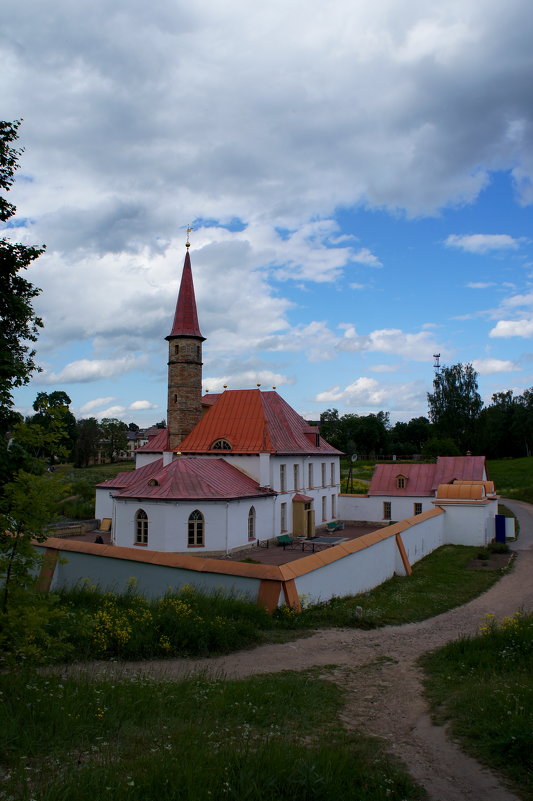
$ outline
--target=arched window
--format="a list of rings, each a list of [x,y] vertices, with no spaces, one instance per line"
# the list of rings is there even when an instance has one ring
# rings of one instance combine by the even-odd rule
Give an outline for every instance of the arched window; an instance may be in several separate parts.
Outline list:
[[[252,506],[249,511],[248,518],[248,540],[252,540],[255,539],[255,531],[256,515],[255,508]]]
[[[135,516],[135,544],[140,545],[147,545],[148,541],[148,518],[147,514],[143,509],[139,509]]]
[[[190,514],[188,521],[188,546],[191,547],[204,546],[204,518],[201,512],[196,510]]]
[[[214,441],[211,447],[211,449],[218,450],[231,450],[232,448],[230,443],[225,439],[219,439]]]
[[[397,489],[403,489],[405,488],[407,483],[407,479],[406,477],[402,475],[398,475],[396,479],[396,485]]]

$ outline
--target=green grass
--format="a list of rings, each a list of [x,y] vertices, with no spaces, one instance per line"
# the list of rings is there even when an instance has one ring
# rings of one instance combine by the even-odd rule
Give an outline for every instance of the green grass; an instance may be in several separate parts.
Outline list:
[[[533,614],[509,617],[498,623],[490,616],[482,627],[480,636],[458,640],[422,657],[421,663],[426,673],[426,692],[438,722],[450,722],[452,735],[459,740],[463,748],[489,766],[498,770],[517,786],[524,799],[533,799]]]
[[[0,791],[3,797],[26,801],[92,801],[106,797],[115,801],[208,801],[227,799],[238,801],[275,801],[289,797],[295,801],[414,801],[426,796],[385,753],[379,741],[343,730],[337,718],[344,696],[334,683],[305,673],[285,673],[252,678],[242,681],[224,681],[198,677],[179,682],[156,682],[145,680],[93,682],[23,674],[0,675],[0,686],[5,702],[1,710],[0,745],[4,775]]]
[[[56,473],[64,477],[71,487],[71,492],[68,498],[62,501],[58,508],[58,513],[61,518],[80,520],[92,519],[94,515],[95,503],[95,488],[97,484],[115,477],[118,473],[133,470],[134,462],[130,461],[104,465],[96,465],[84,468],[76,468],[71,465],[59,465],[56,469]]]
[[[526,502],[533,503],[533,457],[525,457],[516,459],[487,460],[487,473],[490,479],[494,482],[497,493],[501,496]]]
[[[446,611],[469,601],[486,590],[500,578],[501,574],[499,570],[475,571],[466,566],[475,558],[479,549],[475,547],[446,545],[436,550],[413,566],[413,575],[409,577],[396,576],[371,591],[354,596],[333,599],[327,603],[307,609],[300,615],[286,614],[287,625],[302,626],[351,626],[367,628],[419,621]],[[357,607],[361,607],[361,612],[357,615]]]

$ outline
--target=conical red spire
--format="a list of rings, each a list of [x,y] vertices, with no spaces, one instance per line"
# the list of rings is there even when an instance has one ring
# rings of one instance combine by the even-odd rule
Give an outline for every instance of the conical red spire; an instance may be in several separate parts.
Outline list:
[[[204,340],[199,328],[190,258],[189,251],[187,250],[184,263],[180,287],[172,329],[170,333],[166,338],[186,336],[187,337],[195,337]]]

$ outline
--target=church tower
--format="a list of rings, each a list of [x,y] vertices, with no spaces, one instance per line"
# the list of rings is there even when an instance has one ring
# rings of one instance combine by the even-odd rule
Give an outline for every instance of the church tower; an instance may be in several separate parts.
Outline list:
[[[169,434],[169,450],[177,450],[182,440],[190,433],[201,418],[202,408],[201,404],[202,386],[202,343],[205,339],[199,328],[189,250],[190,244],[187,237],[187,248],[172,329],[166,339],[169,343],[167,423]]]

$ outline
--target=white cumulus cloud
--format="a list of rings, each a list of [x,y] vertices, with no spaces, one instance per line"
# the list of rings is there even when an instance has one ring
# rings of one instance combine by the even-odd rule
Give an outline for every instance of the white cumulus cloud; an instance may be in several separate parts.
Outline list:
[[[36,383],[53,384],[83,383],[90,382],[123,374],[143,367],[147,360],[146,356],[133,357],[125,356],[115,359],[81,359],[68,364],[58,372],[44,372],[36,378]]]
[[[515,362],[507,360],[503,360],[492,358],[485,359],[473,359],[472,364],[477,373],[481,375],[490,375],[502,372],[509,372],[519,370],[521,369]]]
[[[128,410],[132,411],[136,411],[154,409],[158,408],[157,404],[152,403],[147,400],[138,400],[133,402],[128,406]]]
[[[492,251],[513,250],[517,250],[520,246],[519,240],[507,234],[478,234],[462,235],[450,234],[444,242],[449,247],[457,248],[471,253],[484,254]]]
[[[533,336],[533,319],[523,319],[521,320],[499,320],[494,328],[489,332],[489,336],[493,338],[500,338],[517,337],[528,338]]]

